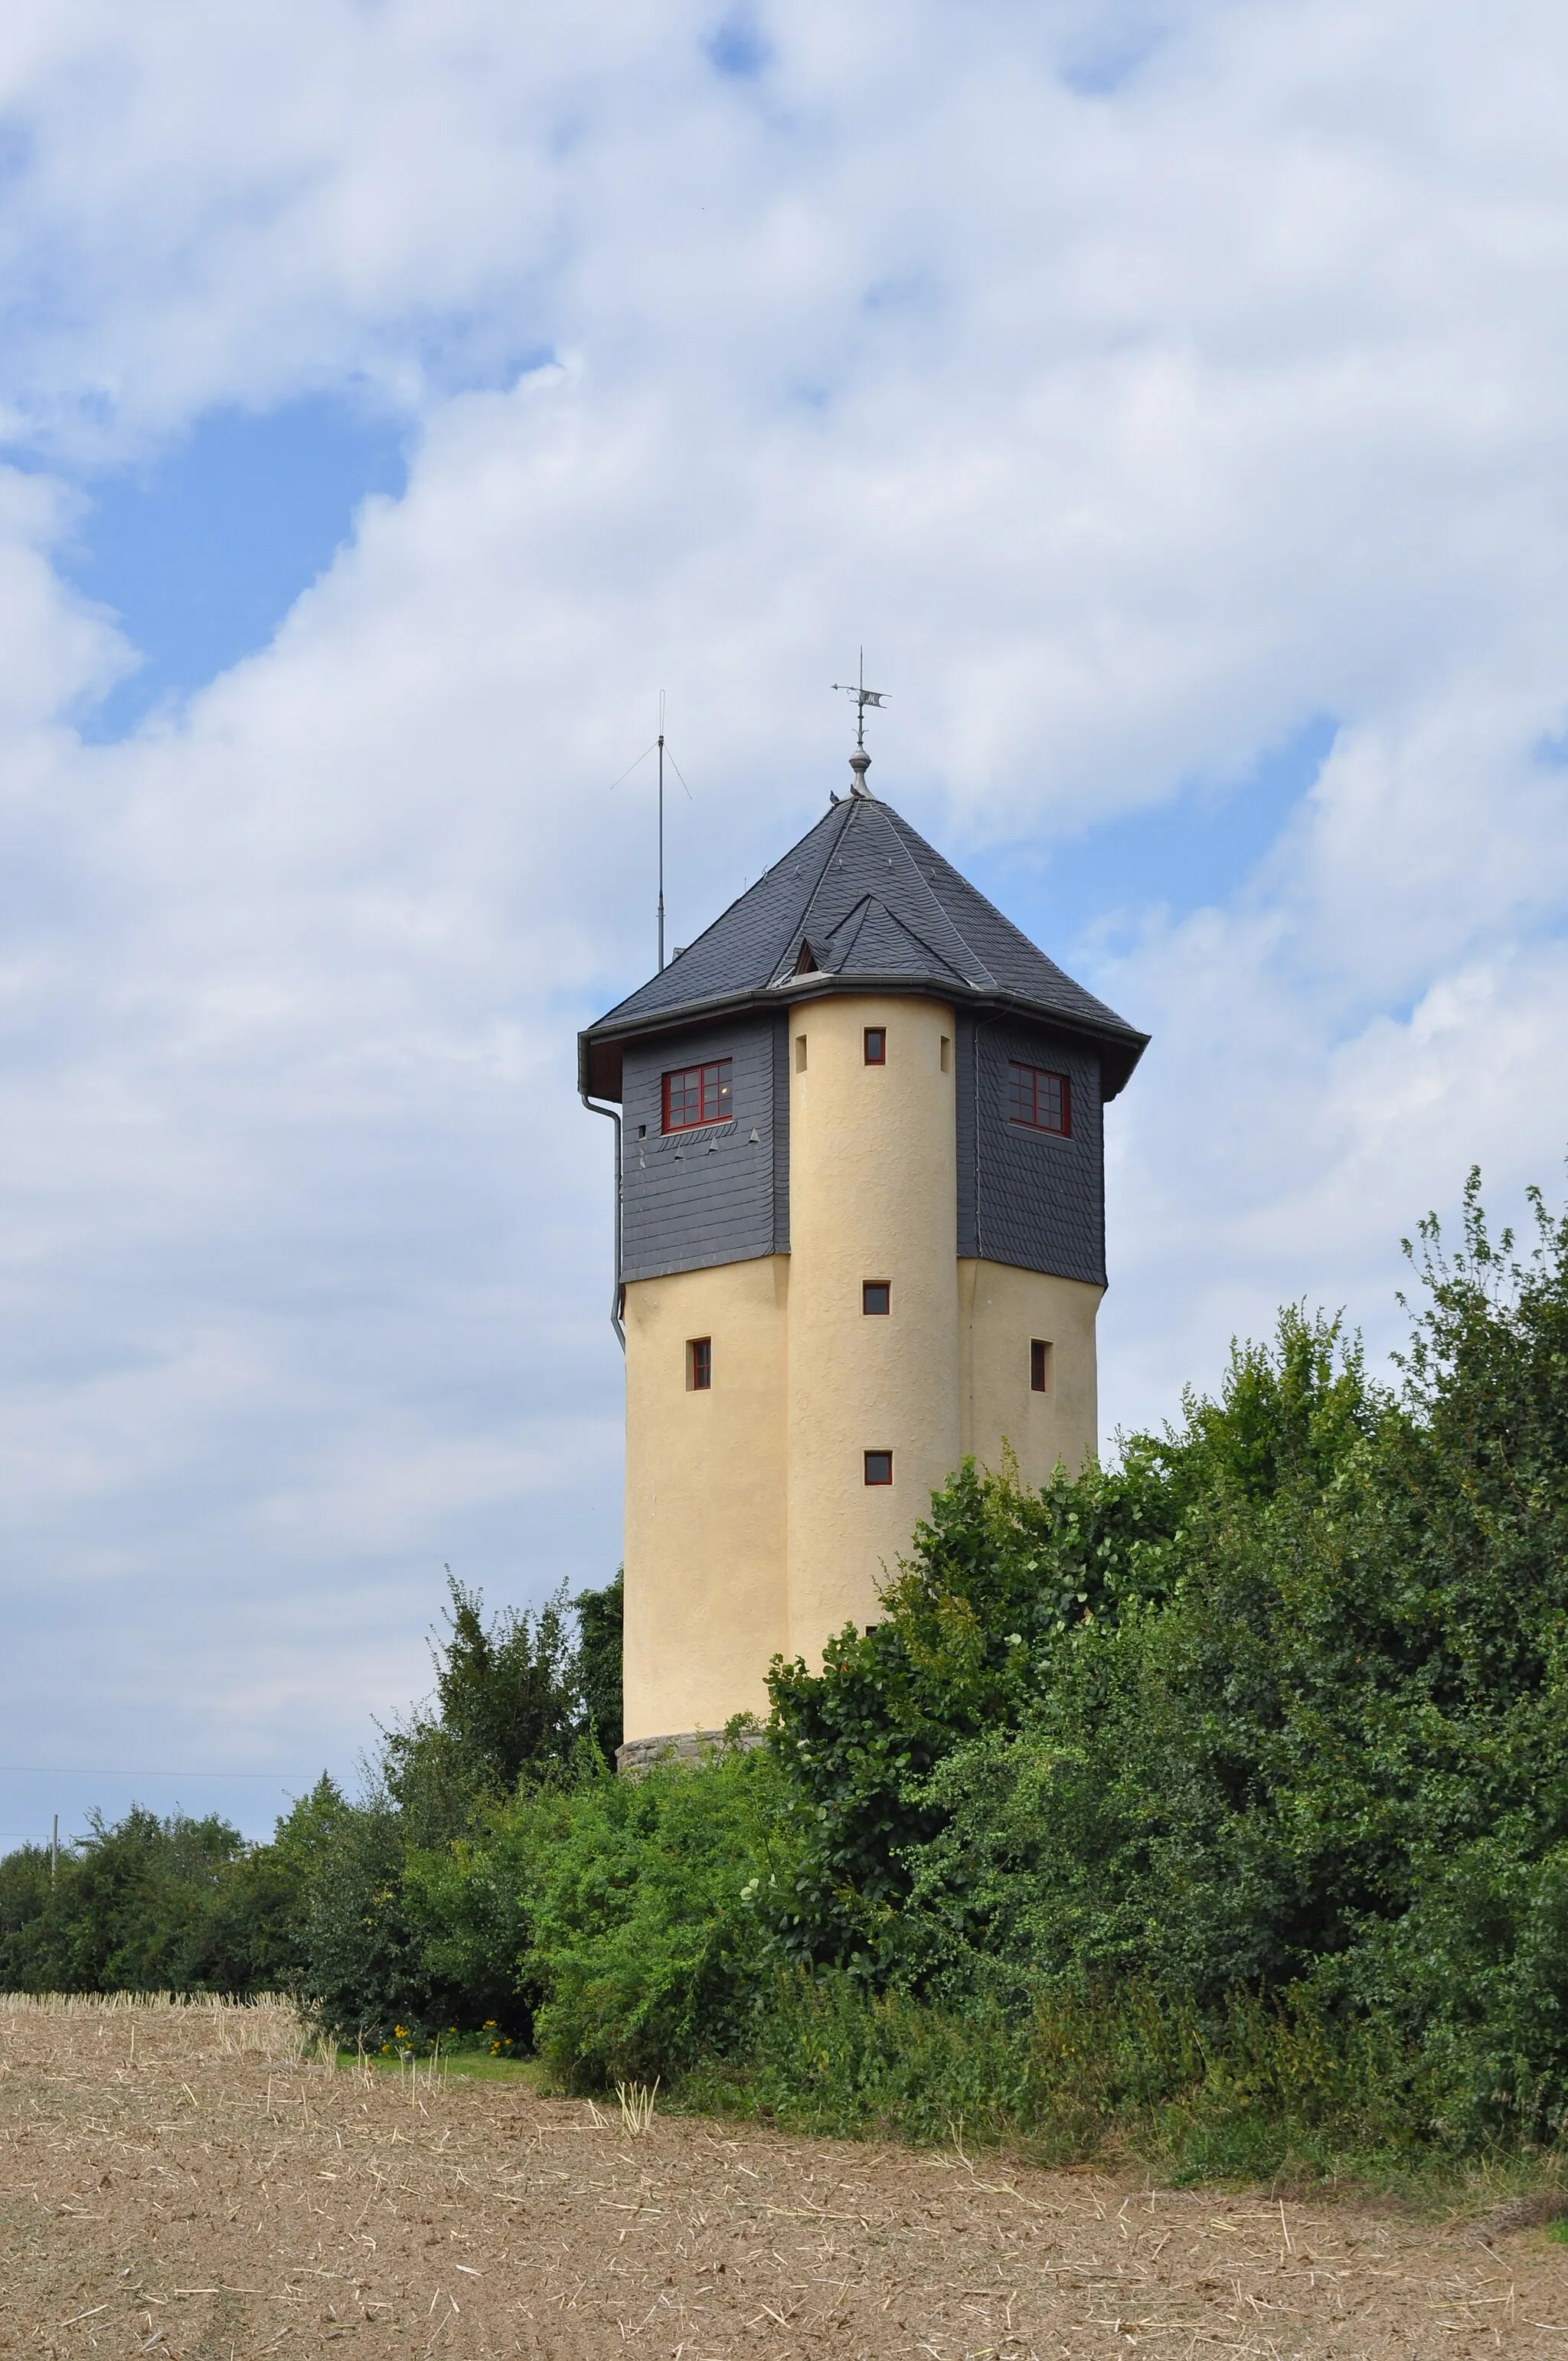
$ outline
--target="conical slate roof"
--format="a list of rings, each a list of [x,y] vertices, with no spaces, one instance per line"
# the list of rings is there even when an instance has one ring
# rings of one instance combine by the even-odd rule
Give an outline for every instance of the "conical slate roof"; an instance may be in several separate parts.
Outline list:
[[[959,1006],[1012,1008],[1091,1040],[1100,1048],[1106,1098],[1122,1089],[1147,1039],[1052,962],[888,805],[869,794],[857,793],[834,805],[807,834],[671,963],[580,1036],[581,1085],[593,1095],[620,1098],[621,1044],[741,1009],[838,990],[927,990]]]

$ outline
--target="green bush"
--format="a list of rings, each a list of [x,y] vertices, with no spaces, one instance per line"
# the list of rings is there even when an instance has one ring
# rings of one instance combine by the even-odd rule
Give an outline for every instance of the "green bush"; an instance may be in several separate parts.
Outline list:
[[[749,2037],[769,1949],[758,1897],[779,1871],[780,1768],[765,1751],[723,1749],[701,1767],[664,1763],[630,1781],[587,1763],[576,1785],[541,1790],[494,1809],[484,1835],[415,1862],[410,1876],[432,1960],[457,1980],[504,1963],[516,2003],[532,2006],[537,2048],[563,2082],[598,2089],[620,2079],[669,2077],[708,2048],[730,2049]]]
[[[925,2144],[940,2143],[965,2130],[975,2139],[1021,2137],[1027,2115],[1029,2049],[1026,2026],[991,2007],[956,2014],[933,2008],[899,1993],[870,1993],[861,1980],[843,1970],[796,1969],[776,1971],[759,1990],[742,2046],[729,2059],[709,2056],[686,2075],[679,2090],[684,2103],[763,2117],[820,2136],[899,2136]]]
[[[93,1815],[86,1837],[62,1850],[52,1879],[47,1848],[30,1847],[0,1866],[0,1979],[11,1989],[102,1992],[119,1989],[250,1990],[254,1983],[244,1869],[246,1849],[236,1830],[215,1816],[197,1820],[178,1813],[166,1818],[137,1806],[113,1828]]]
[[[0,1988],[96,1991],[133,1985],[235,1993],[287,1988],[310,2002],[342,2036],[381,2043],[400,2023],[422,2036],[509,2012],[503,2040],[528,2034],[529,2015],[506,1971],[470,1955],[465,1976],[455,1981],[433,1956],[406,1891],[410,1861],[465,1840],[500,1798],[543,1781],[570,1782],[586,1746],[599,1767],[620,1739],[620,1576],[574,1601],[576,1626],[559,1595],[536,1615],[507,1609],[487,1621],[480,1598],[449,1578],[446,1630],[433,1646],[434,1703],[384,1732],[359,1799],[351,1803],[325,1776],[279,1821],[271,1842],[247,1845],[225,1821],[158,1817],[137,1806],[113,1828],[93,1817],[85,1837],[63,1849],[53,1879],[47,1849],[28,1845],[0,1860]]]
[[[514,1973],[513,1911],[503,1896],[489,1894],[479,1862],[509,1806],[606,1774],[607,1751],[620,1742],[621,1578],[576,1599],[576,1636],[563,1593],[534,1615],[508,1608],[487,1622],[481,1598],[449,1576],[445,1634],[433,1644],[434,1703],[384,1733],[378,1759],[368,1767],[364,1793],[308,1877],[310,1899],[301,1965],[294,1983],[340,2037],[379,2047],[400,2028],[413,2037],[493,2026],[507,2048],[530,2041],[535,1983]]]
[[[777,1977],[742,2058],[704,2061],[680,2086],[685,2103],[772,2120],[818,2136],[900,2137],[922,2144],[1003,2141],[1047,2162],[1068,2163],[1128,2150],[1178,2178],[1265,2177],[1287,2170],[1320,2174],[1365,2159],[1453,2151],[1441,2123],[1442,2076],[1396,2028],[1372,2016],[1341,2023],[1303,1996],[1273,2002],[1243,1991],[1209,2012],[1136,1978],[1047,1987],[1023,2013],[984,2002],[959,2011],[940,2009],[895,1990],[875,1994],[845,1971],[795,1971]]]

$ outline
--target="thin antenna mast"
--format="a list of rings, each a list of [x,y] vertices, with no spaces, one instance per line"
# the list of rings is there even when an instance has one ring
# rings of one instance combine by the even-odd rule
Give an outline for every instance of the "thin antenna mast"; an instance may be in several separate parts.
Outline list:
[[[657,753],[657,896],[656,927],[658,972],[663,972],[665,963],[664,836],[664,774],[666,750],[665,716],[665,691],[659,691],[659,724],[655,741],[611,784],[610,793],[620,786],[651,754]],[[672,751],[669,754],[670,766],[690,801],[692,793]]]
[[[660,720],[657,739],[658,759],[658,894],[657,915],[657,969],[662,973],[665,964],[664,850],[664,719],[665,692],[660,691]]]

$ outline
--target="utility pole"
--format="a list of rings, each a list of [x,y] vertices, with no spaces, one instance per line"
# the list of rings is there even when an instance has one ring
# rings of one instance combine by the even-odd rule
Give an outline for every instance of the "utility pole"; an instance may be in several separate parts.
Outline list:
[[[58,1864],[59,1837],[59,1817],[57,1812],[53,1817],[50,1852],[50,1882],[52,1889],[56,1882]]]

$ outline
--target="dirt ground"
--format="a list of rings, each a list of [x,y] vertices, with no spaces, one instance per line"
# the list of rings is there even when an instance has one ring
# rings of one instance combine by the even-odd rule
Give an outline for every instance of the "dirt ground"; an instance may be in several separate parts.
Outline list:
[[[311,2361],[347,2339],[366,2356],[618,2356],[630,2349],[652,2361],[1028,2360],[1030,2356],[1568,2356],[1568,2250],[1535,2230],[1422,2223],[1352,2205],[1129,2188],[1095,2174],[1016,2170],[997,2159],[829,2142],[658,2114],[645,2136],[629,2135],[617,2113],[537,2096],[523,2083],[389,2075],[308,2062],[281,2008],[0,2003],[0,2355],[155,2356],[183,2361]]]

